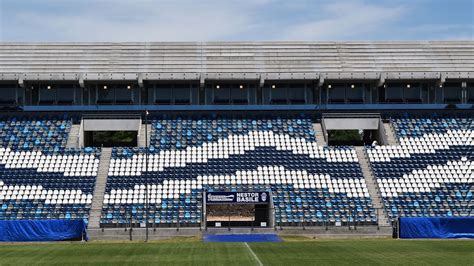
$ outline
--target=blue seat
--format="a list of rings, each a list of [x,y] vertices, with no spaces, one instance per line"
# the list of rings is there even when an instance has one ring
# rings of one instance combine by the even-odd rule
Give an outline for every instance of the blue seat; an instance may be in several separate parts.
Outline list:
[[[301,222],[316,219],[317,212],[320,212],[319,222],[338,215],[346,218],[349,214],[349,208],[358,209],[356,220],[373,223],[374,212],[370,198],[355,201],[357,205],[350,207],[347,203],[349,199],[345,191],[337,193],[326,188],[311,188],[295,186],[294,184],[270,184],[260,181],[252,184],[233,184],[229,182],[220,184],[203,184],[201,188],[185,189],[178,193],[169,194],[156,201],[156,207],[150,215],[152,221],[159,216],[161,224],[176,222],[199,223],[201,215],[202,191],[271,191],[276,207],[276,216],[281,223]],[[157,186],[169,182],[196,181],[199,176],[217,176],[222,175],[231,176],[237,173],[255,170],[260,167],[278,165],[292,171],[302,170],[311,175],[327,174],[336,179],[364,180],[358,162],[329,162],[325,159],[311,157],[306,154],[296,154],[290,150],[282,150],[266,143],[264,145],[246,151],[242,154],[211,158],[206,161],[186,162],[184,167],[170,166],[170,162],[164,162],[162,170],[155,170],[148,174],[143,172],[129,175],[118,172],[108,176],[106,194],[111,195],[112,190],[129,190],[150,181]],[[252,134],[287,136],[293,139],[300,139],[313,144],[316,140],[311,119],[305,118],[278,118],[238,119],[213,116],[209,118],[194,119],[190,118],[165,118],[152,120],[151,147],[148,151],[157,169],[159,168],[157,158],[163,154],[175,154],[176,151],[187,152],[191,149],[200,149],[206,145],[214,145],[240,136],[247,138]],[[146,149],[139,148],[113,148],[112,159],[120,163],[124,160],[136,160],[137,164]],[[121,212],[125,203],[120,199],[118,205],[116,200],[103,206],[102,225],[109,225],[113,222],[106,218],[105,214],[112,211],[122,218],[127,212]],[[325,147],[325,152],[354,152],[353,147],[343,147],[331,148]],[[144,209],[137,209],[137,218],[142,222]],[[330,202],[330,207],[326,207],[326,201]]]
[[[15,159],[9,162],[9,168],[0,162],[0,183],[19,196],[15,197],[10,196],[2,198],[2,209],[8,219],[71,219],[80,218],[88,219],[91,200],[83,201],[79,199],[81,195],[88,197],[92,196],[95,184],[95,176],[87,172],[89,168],[100,155],[100,151],[96,149],[67,149],[66,144],[72,121],[66,117],[62,118],[47,117],[38,119],[32,118],[17,118],[8,117],[0,119],[0,157],[14,155]],[[48,191],[53,191],[65,199],[48,199],[46,195],[39,197],[39,195]],[[73,160],[77,160],[75,164],[76,170],[67,172],[66,168],[61,170],[61,165],[71,164]],[[39,164],[43,164],[43,169],[39,172]]]
[[[471,198],[467,197],[467,191],[473,190],[473,184],[466,179],[459,178],[462,171],[473,158],[471,148],[467,141],[474,128],[474,119],[465,117],[412,117],[406,114],[402,117],[390,119],[396,134],[402,144],[398,146],[398,150],[393,150],[389,161],[379,160],[372,156],[371,165],[380,187],[384,188],[382,192],[385,207],[390,210],[389,215],[392,220],[400,216],[432,217],[443,216],[469,216],[473,214]],[[407,176],[423,178],[425,186],[422,190],[418,189],[421,181],[414,181],[418,191],[412,190],[412,184],[406,184]],[[394,180],[410,186],[402,191],[398,190],[397,195],[392,195],[395,190]],[[368,148],[368,154],[379,154],[376,148]],[[409,151],[410,156],[399,154],[402,149]]]

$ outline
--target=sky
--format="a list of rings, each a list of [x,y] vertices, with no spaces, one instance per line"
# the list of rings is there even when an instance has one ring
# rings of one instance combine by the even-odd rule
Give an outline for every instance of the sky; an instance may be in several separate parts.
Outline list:
[[[386,41],[399,40],[474,40],[474,0],[345,0],[339,1],[305,0],[81,0],[0,0],[0,42],[103,42],[184,41],[321,41],[374,40]]]

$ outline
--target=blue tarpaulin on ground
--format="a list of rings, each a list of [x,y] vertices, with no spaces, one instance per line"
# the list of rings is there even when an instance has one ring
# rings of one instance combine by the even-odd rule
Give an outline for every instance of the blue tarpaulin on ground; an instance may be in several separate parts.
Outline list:
[[[474,217],[441,217],[437,218],[400,218],[400,238],[440,238],[444,239],[455,238],[474,238]]]
[[[51,241],[74,240],[80,240],[82,239],[87,240],[86,229],[86,223],[82,220],[8,220],[6,221],[0,221],[0,242],[9,242],[32,241]]]
[[[218,234],[216,235],[205,235],[204,237],[204,241],[207,242],[281,242],[281,240],[279,236],[275,234]]]

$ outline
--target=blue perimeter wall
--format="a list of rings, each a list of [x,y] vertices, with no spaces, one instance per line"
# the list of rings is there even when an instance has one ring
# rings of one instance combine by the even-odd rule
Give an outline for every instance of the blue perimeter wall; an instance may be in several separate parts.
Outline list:
[[[282,241],[280,237],[278,235],[274,234],[219,234],[215,235],[204,235],[204,239],[203,237],[204,242],[280,242]]]
[[[82,239],[87,240],[86,230],[87,226],[86,222],[82,220],[9,220],[0,221],[0,242],[15,242],[38,241],[52,241],[75,240],[80,240]]]
[[[450,218],[446,217],[440,217],[438,218],[400,218],[400,232],[399,237],[408,239],[419,238],[436,238],[441,239],[464,238],[469,238],[474,239],[474,217],[454,217]]]

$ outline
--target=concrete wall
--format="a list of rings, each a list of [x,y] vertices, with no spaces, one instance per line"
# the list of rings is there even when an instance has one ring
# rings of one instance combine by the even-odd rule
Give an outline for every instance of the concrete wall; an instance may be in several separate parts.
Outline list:
[[[141,126],[141,119],[83,119],[83,131],[139,131]]]
[[[324,118],[325,130],[356,130],[360,129],[369,130],[379,130],[379,124],[380,118]]]
[[[275,233],[282,236],[292,236],[297,235],[304,236],[308,236],[316,238],[390,238],[392,235],[392,227],[362,226],[348,228],[347,226],[341,227],[337,227],[331,226],[326,228],[322,226],[316,227],[310,227],[308,226],[304,228],[300,227],[266,228],[229,228],[208,228],[208,230],[201,230],[198,228],[159,228],[155,230],[152,228],[149,229],[149,240],[156,240],[167,239],[175,237],[194,237],[199,238],[206,234],[256,234]],[[145,228],[135,228],[131,231],[122,229],[93,229],[89,228],[88,233],[91,240],[122,240],[120,241],[130,240],[130,233],[132,240],[136,241],[145,239]]]

